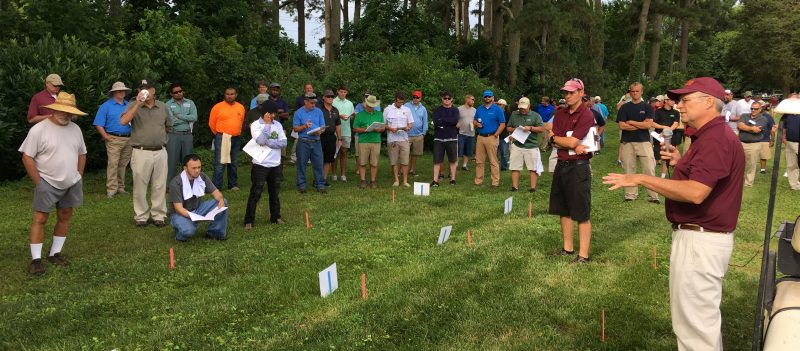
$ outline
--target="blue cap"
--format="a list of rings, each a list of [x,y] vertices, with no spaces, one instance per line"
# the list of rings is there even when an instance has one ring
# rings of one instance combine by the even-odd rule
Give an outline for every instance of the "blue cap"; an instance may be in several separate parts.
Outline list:
[[[483,95],[484,99],[486,97],[493,97],[493,93],[492,90],[488,89],[484,91]]]

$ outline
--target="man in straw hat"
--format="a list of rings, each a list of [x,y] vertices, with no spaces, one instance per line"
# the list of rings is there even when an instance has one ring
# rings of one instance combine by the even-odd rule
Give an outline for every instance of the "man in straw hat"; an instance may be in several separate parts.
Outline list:
[[[131,90],[122,82],[115,82],[109,92],[110,98],[99,107],[93,123],[101,138],[105,141],[107,153],[107,179],[106,186],[108,199],[117,194],[125,194],[125,173],[131,158],[131,148],[129,142],[131,131],[130,125],[121,125],[120,118],[125,111],[129,102],[124,98]]]
[[[80,206],[83,201],[82,176],[86,160],[87,151],[80,128],[70,120],[75,116],[83,116],[87,114],[76,108],[75,96],[61,91],[54,103],[44,106],[53,112],[47,119],[32,127],[19,149],[22,154],[22,161],[30,178],[33,180],[35,187],[33,199],[33,219],[29,236],[32,260],[29,266],[29,272],[33,275],[40,275],[44,273],[41,255],[44,238],[44,229],[53,206],[57,207],[57,222],[54,228],[52,247],[47,258],[52,264],[64,266],[68,264],[61,252],[67,235],[74,207]]]
[[[45,88],[33,96],[30,102],[27,115],[28,122],[32,125],[49,118],[52,114],[52,111],[44,107],[55,102],[56,98],[64,84],[63,83],[60,76],[56,74],[49,74],[45,80]]]

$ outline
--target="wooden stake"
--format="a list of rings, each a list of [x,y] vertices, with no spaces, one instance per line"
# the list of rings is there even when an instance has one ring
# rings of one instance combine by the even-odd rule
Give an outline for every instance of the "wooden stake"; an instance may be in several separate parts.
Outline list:
[[[311,225],[309,220],[309,216],[308,211],[305,211],[305,215],[306,225],[307,229],[311,229],[312,226]]]
[[[529,220],[532,220],[532,201],[529,201],[529,210],[528,212],[529,216]]]
[[[469,228],[468,231],[467,236],[468,242],[468,246],[472,246],[471,235]]]
[[[652,255],[653,256],[652,267],[653,269],[657,269],[657,258],[656,247],[655,245],[653,246]]]
[[[174,255],[174,251],[173,247],[170,247],[169,252],[169,268],[171,269],[175,269]]]
[[[602,309],[601,320],[601,341],[604,342],[605,342],[605,315],[604,308]]]
[[[393,188],[392,193],[392,204],[396,203],[395,202],[395,191]]]
[[[362,279],[361,283],[362,291],[362,299],[366,300],[367,299],[366,280],[366,276],[364,272],[362,272]]]

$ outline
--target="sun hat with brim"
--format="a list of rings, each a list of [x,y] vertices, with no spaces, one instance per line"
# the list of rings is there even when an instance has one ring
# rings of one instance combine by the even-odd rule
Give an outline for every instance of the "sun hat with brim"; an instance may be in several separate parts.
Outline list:
[[[109,91],[108,93],[110,94],[116,91],[131,91],[131,89],[125,86],[126,85],[122,82],[118,81],[118,82],[113,83],[112,87]]]
[[[563,87],[559,90],[572,92],[575,91],[580,90],[584,90],[584,84],[580,79],[574,78],[565,82]]]
[[[379,101],[377,99],[374,95],[369,95],[369,96],[364,99],[366,100],[364,100],[367,105],[368,106],[374,108],[378,106],[379,105]]]
[[[506,100],[504,99],[500,99],[496,102],[498,105],[502,105],[504,106],[508,105]]]
[[[65,112],[73,115],[84,116],[88,114],[77,109],[75,95],[64,92],[60,92],[57,96],[56,101],[52,104],[44,106],[42,107],[47,108],[52,110]]]
[[[718,81],[710,77],[698,77],[687,81],[684,86],[678,89],[669,90],[668,93],[669,98],[675,101],[679,101],[680,96],[696,92],[701,92],[722,100],[724,99],[724,89]]]

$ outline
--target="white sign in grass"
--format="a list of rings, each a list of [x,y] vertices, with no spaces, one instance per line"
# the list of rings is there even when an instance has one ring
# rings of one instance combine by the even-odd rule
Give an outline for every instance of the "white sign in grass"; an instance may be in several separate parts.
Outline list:
[[[336,263],[334,262],[333,264],[322,271],[319,274],[320,293],[323,298],[333,293],[338,287],[338,277]]]
[[[423,196],[429,196],[430,194],[430,184],[423,182],[414,182],[414,195]]]
[[[509,214],[512,210],[513,197],[510,197],[506,199],[504,203],[504,214]]]
[[[447,241],[452,230],[452,226],[441,227],[439,238],[437,244],[440,245]]]

